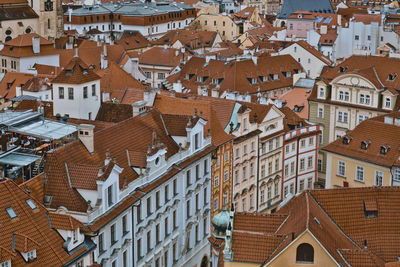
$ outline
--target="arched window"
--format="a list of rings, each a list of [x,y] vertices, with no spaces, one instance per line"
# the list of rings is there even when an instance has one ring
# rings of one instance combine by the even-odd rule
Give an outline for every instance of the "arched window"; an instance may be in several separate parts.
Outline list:
[[[296,262],[302,262],[313,263],[314,261],[314,250],[312,246],[310,244],[306,243],[301,243],[297,248],[296,258]]]

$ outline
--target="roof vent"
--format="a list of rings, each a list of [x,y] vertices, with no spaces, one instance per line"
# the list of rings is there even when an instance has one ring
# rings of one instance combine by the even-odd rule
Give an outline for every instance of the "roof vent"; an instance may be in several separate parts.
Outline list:
[[[393,118],[388,116],[385,116],[384,119],[384,123],[387,124],[391,124],[392,126],[393,122]]]
[[[378,216],[378,212],[377,201],[375,200],[364,200],[364,212],[365,218],[375,218]]]

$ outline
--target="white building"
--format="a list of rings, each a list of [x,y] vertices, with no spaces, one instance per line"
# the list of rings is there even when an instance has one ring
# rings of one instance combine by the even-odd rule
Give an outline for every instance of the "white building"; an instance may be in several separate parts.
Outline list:
[[[328,57],[324,55],[309,44],[305,41],[301,40],[283,49],[279,53],[279,55],[284,55],[289,54],[302,66],[306,73],[308,77],[313,78],[318,78],[324,66],[329,66],[333,63]]]
[[[94,120],[100,107],[101,102],[100,95],[100,77],[91,69],[78,57],[76,52],[75,56],[65,67],[62,72],[53,79],[53,116],[60,114],[62,117],[66,115],[72,118]]]
[[[285,134],[284,139],[283,162],[283,190],[282,199],[299,194],[306,189],[314,189],[314,184],[317,180],[317,163],[318,143],[319,125],[315,126],[308,126],[293,130]]]

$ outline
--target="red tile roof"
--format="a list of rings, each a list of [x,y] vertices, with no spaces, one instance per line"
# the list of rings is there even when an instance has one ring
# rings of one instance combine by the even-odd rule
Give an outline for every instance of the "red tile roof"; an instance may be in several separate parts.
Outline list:
[[[154,47],[148,50],[147,50],[139,55],[139,64],[142,65],[157,66],[161,66],[173,68],[179,65],[183,59],[187,58],[188,55],[185,53],[184,55],[179,49],[171,48],[158,47]]]
[[[61,73],[56,76],[52,81],[52,83],[71,84],[81,84],[86,83],[97,80],[100,80],[100,77],[91,69],[78,57],[74,57],[64,68]]]
[[[149,41],[138,31],[125,31],[120,39],[121,40],[116,40],[115,43],[121,46],[127,51],[132,51],[137,49],[146,48],[150,45],[150,41]]]
[[[319,59],[324,63],[328,65],[332,65],[333,63],[330,59],[317,50],[312,46],[305,41],[304,40],[300,40],[300,41],[295,42],[302,47],[310,53]]]
[[[185,47],[188,49],[193,50],[201,48],[211,48],[218,33],[214,31],[184,30],[173,30],[168,32],[158,39],[151,42],[154,45],[161,46],[166,45],[171,46],[178,41]]]
[[[0,95],[2,98],[9,99],[16,97],[16,87],[20,87],[28,81],[33,78],[33,74],[14,72],[7,72],[3,78],[0,83]]]
[[[82,254],[87,252],[85,247],[74,252],[70,255],[63,247],[64,241],[60,235],[50,227],[47,215],[48,211],[40,203],[10,180],[0,181],[0,200],[1,206],[0,219],[1,223],[0,234],[0,245],[1,249],[0,262],[11,260],[13,266],[24,266],[27,264],[18,252],[13,252],[12,244],[13,234],[15,238],[15,247],[17,251],[26,252],[35,249],[37,258],[34,264],[38,266],[60,266],[65,264]],[[11,219],[5,210],[11,206],[17,216],[15,219]],[[36,207],[33,211],[26,202],[27,199],[31,199]]]

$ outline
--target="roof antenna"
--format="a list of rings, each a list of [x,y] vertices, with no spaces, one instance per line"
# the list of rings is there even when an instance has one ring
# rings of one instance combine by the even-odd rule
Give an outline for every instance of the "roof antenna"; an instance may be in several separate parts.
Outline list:
[[[74,57],[78,58],[78,47],[76,43],[74,46],[75,50],[75,54]]]

